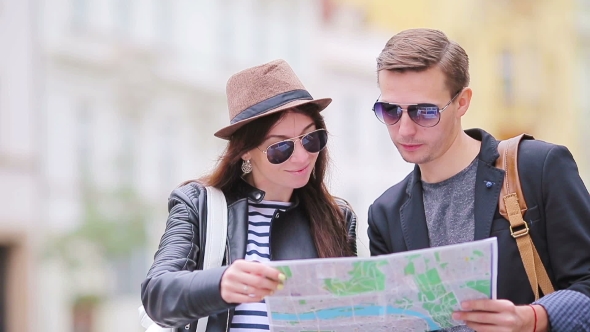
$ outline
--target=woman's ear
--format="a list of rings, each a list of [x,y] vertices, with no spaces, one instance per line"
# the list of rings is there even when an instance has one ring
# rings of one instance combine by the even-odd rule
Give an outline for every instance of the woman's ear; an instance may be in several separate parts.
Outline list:
[[[250,152],[249,151],[245,153],[241,156],[242,160],[250,160],[251,158]]]

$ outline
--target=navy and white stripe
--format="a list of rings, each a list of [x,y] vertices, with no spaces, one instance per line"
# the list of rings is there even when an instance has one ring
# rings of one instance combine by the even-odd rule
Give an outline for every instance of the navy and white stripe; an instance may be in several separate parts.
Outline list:
[[[249,201],[249,214],[248,236],[245,260],[263,262],[270,261],[269,241],[270,227],[273,216],[277,210],[283,211],[291,204],[284,202],[264,201],[256,203]],[[236,307],[230,328],[230,332],[240,332],[269,330],[269,324],[264,300],[257,303],[247,303],[241,304]]]

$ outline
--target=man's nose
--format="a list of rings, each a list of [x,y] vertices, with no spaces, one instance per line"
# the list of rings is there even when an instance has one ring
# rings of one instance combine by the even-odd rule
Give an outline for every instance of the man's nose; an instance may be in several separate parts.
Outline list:
[[[399,127],[399,134],[402,136],[413,136],[415,133],[417,124],[412,120],[411,119],[407,112],[403,111],[401,117],[398,123]]]

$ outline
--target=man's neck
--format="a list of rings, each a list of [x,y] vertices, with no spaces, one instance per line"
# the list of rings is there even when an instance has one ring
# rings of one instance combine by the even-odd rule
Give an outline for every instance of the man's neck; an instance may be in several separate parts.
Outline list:
[[[437,183],[445,180],[455,175],[470,165],[479,153],[481,146],[481,142],[470,137],[462,131],[461,131],[447,151],[440,157],[426,164],[419,165],[421,172],[422,180],[428,183]]]

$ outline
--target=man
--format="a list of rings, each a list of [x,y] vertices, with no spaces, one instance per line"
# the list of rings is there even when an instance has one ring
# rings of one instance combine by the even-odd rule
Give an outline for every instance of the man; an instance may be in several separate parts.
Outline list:
[[[368,218],[371,255],[378,255],[477,240],[497,236],[499,252],[497,300],[486,299],[462,303],[463,311],[454,313],[452,318],[464,321],[468,327],[460,326],[451,330],[505,331],[590,331],[590,195],[579,176],[576,164],[567,148],[535,140],[525,140],[520,144],[518,161],[520,178],[528,209],[524,217],[530,228],[530,233],[556,291],[535,301],[515,240],[510,233],[509,222],[498,213],[498,199],[505,172],[495,167],[498,141],[481,129],[462,130],[461,119],[469,107],[473,91],[469,88],[468,57],[463,48],[439,31],[427,29],[413,29],[400,32],[390,39],[377,59],[378,79],[381,95],[374,106],[375,114],[386,126],[394,144],[405,161],[416,164],[415,169],[404,180],[390,188],[371,205]]]

